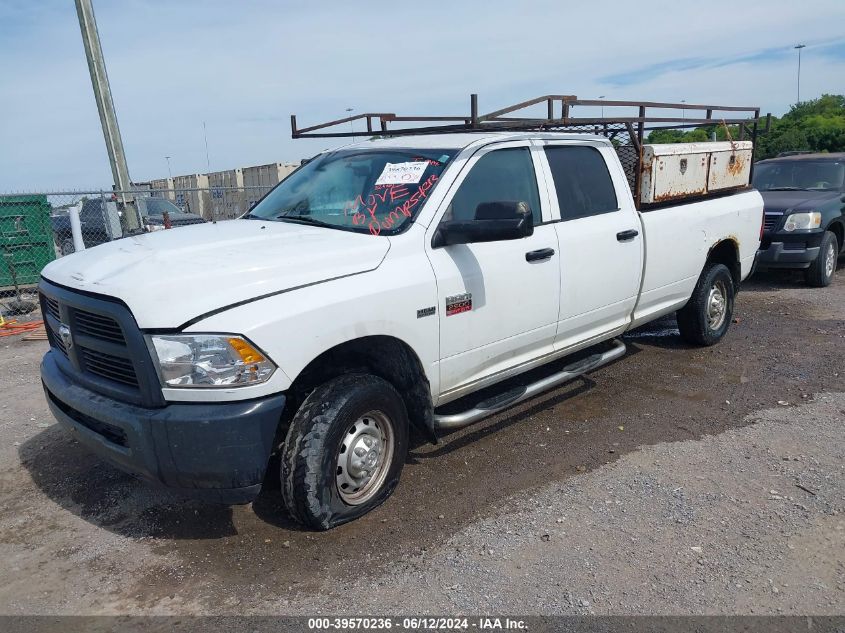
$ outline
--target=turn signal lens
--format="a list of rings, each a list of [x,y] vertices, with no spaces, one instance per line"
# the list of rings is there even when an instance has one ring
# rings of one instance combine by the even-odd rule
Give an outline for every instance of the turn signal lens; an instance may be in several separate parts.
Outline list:
[[[229,338],[228,343],[241,358],[245,364],[249,364],[260,363],[266,360],[264,356],[243,339],[239,338]]]

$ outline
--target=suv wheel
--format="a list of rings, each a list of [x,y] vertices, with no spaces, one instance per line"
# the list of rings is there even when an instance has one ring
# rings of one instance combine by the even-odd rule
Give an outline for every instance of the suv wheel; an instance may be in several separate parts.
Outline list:
[[[385,501],[396,487],[404,464],[408,443],[408,417],[403,400],[390,383],[378,377],[366,374],[352,374],[333,379],[314,390],[306,399],[295,415],[288,431],[282,454],[281,475],[283,496],[290,515],[299,522],[318,530],[326,530],[364,515]]]
[[[678,327],[682,338],[692,344],[707,346],[717,343],[727,332],[732,318],[735,294],[734,282],[729,270],[724,264],[711,264],[704,269],[688,302],[677,314]]]
[[[826,231],[823,235],[821,242],[819,254],[816,259],[805,272],[805,280],[807,284],[813,287],[825,287],[829,285],[833,278],[836,267],[839,250],[838,242],[835,234],[830,231]]]

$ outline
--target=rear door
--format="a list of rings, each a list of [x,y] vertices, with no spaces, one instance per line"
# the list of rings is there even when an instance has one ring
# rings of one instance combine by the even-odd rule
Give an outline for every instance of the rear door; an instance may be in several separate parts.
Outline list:
[[[441,402],[457,397],[484,384],[495,382],[513,368],[552,351],[557,326],[560,285],[557,234],[551,220],[548,194],[540,167],[540,149],[527,141],[495,144],[481,149],[469,160],[445,199],[437,216],[428,229],[426,240],[427,252],[436,275],[438,291],[437,317],[440,323],[440,358]],[[535,226],[533,235],[526,238],[432,248],[431,240],[439,222],[451,220],[472,220],[478,204],[495,201],[524,201],[531,207]]]
[[[641,226],[625,177],[612,148],[567,142],[542,141],[543,155],[550,185],[550,196],[553,212],[561,220],[555,224],[560,248],[561,285],[560,318],[554,349],[564,349],[613,331],[620,331],[627,326],[638,295],[643,264],[643,238]]]

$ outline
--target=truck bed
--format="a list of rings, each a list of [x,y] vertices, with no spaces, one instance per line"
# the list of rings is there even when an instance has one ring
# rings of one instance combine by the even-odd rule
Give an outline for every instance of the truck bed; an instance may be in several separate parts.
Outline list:
[[[675,204],[640,212],[645,244],[645,256],[641,293],[633,315],[632,328],[677,309],[688,300],[710,251],[716,242],[728,234],[739,255],[740,268],[737,281],[744,279],[750,274],[758,246],[762,217],[762,198],[755,189],[729,195],[681,204]]]

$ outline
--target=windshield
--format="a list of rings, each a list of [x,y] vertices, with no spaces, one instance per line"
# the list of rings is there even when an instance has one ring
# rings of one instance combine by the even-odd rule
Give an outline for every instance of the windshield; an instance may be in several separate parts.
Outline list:
[[[413,221],[449,161],[455,154],[456,150],[434,149],[425,150],[403,149],[389,149],[355,150],[351,149],[332,152],[320,155],[286,178],[244,217],[271,220],[299,222],[361,232],[369,232],[374,235],[398,233]]]
[[[830,161],[813,161],[798,160],[758,164],[755,168],[753,184],[759,191],[796,190],[819,191],[837,191],[842,189],[845,181],[845,163]]]
[[[162,215],[166,210],[171,216],[182,213],[181,209],[173,203],[168,200],[161,198],[146,198],[145,201],[146,210],[148,214]]]

